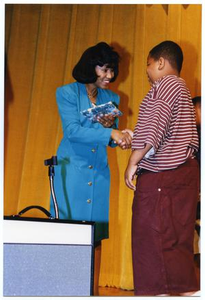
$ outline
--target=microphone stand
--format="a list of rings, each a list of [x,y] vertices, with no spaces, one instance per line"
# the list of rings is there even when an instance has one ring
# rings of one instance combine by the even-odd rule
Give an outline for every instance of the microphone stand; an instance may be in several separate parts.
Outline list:
[[[54,189],[54,177],[55,173],[54,169],[54,165],[57,165],[57,158],[58,157],[54,156],[44,161],[44,164],[49,167],[48,170],[49,181],[50,183],[50,188],[53,201],[55,213],[55,219],[59,219],[59,211],[56,197]]]

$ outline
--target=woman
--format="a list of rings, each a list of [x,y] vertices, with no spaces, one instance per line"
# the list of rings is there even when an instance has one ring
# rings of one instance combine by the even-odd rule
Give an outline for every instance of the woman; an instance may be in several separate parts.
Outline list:
[[[96,222],[95,233],[95,242],[98,246],[102,239],[108,238],[109,202],[110,174],[107,157],[107,146],[116,147],[117,144],[123,149],[130,148],[131,144],[131,137],[129,133],[125,131],[122,132],[117,129],[118,125],[118,118],[108,115],[98,118],[98,122],[94,123],[81,114],[81,111],[111,101],[117,106],[119,105],[119,96],[108,89],[109,83],[116,80],[118,73],[119,55],[108,44],[101,42],[85,51],[77,64],[73,70],[73,76],[76,82],[64,86],[57,89],[57,103],[62,122],[64,136],[57,151],[58,165],[55,170],[55,190],[59,208],[59,218],[63,219],[93,221]],[[55,211],[51,202],[51,212]]]

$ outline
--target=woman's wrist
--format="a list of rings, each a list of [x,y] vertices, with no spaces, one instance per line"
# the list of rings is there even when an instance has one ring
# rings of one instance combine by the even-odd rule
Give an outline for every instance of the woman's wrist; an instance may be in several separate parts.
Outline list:
[[[111,137],[114,141],[119,142],[120,140],[120,134],[121,132],[120,131],[116,129],[112,129],[111,133]]]

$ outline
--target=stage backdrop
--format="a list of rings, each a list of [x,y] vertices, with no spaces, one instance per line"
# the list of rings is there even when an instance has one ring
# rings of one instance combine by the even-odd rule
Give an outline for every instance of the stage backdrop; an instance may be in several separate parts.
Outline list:
[[[184,52],[184,64],[181,76],[186,80],[193,96],[200,95],[201,91],[201,5],[197,4],[185,5],[178,4],[174,5],[104,4],[6,4],[5,9],[6,22],[5,31],[6,65],[5,130],[5,196],[4,211],[5,215],[15,214],[25,207],[31,205],[39,205],[49,208],[49,186],[48,171],[44,164],[44,160],[54,155],[62,136],[62,130],[55,97],[56,88],[62,85],[73,81],[71,74],[72,69],[82,53],[86,48],[101,41],[105,41],[112,44],[121,55],[120,76],[110,87],[121,96],[120,108],[124,113],[120,120],[120,128],[134,128],[138,116],[139,104],[149,88],[146,73],[146,61],[149,50],[158,43],[164,40],[171,39],[180,44]],[[109,149],[109,158],[111,170],[110,223],[110,239],[103,241],[100,286],[112,286],[128,289],[133,289],[131,250],[131,209],[133,194],[124,184],[123,178],[130,151],[123,151],[119,149]],[[41,213],[34,211],[26,216],[42,217]]]

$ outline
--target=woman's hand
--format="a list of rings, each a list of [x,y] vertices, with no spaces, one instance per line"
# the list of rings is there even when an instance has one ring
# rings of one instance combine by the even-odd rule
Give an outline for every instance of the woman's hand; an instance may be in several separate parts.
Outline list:
[[[110,114],[104,114],[106,115],[102,115],[97,118],[97,121],[100,123],[106,128],[112,127],[114,125],[115,119],[116,117]]]
[[[111,133],[111,137],[121,148],[121,149],[125,150],[123,149],[128,149],[132,146],[131,145],[132,138],[128,132],[121,132],[123,131],[113,129]]]

